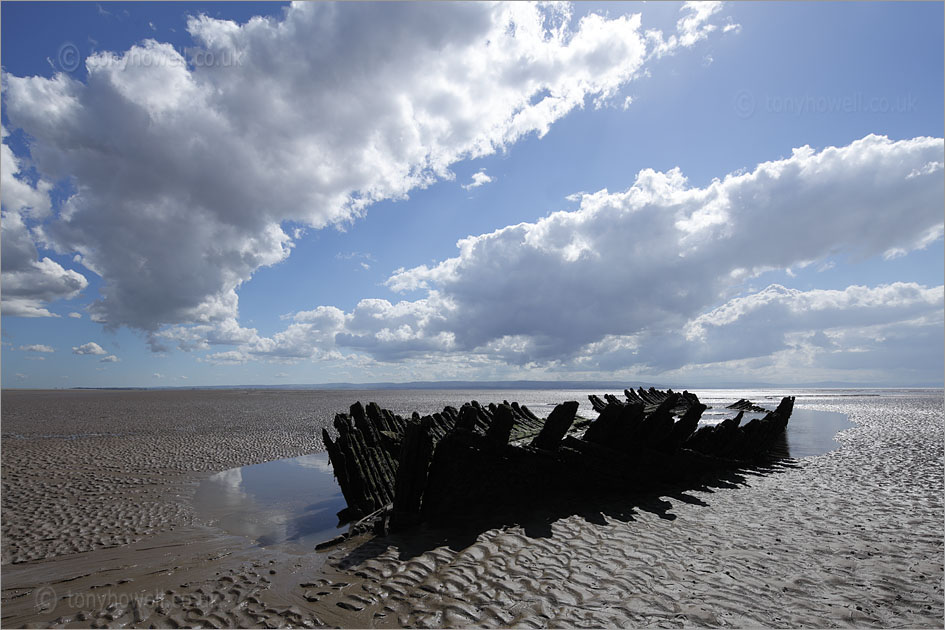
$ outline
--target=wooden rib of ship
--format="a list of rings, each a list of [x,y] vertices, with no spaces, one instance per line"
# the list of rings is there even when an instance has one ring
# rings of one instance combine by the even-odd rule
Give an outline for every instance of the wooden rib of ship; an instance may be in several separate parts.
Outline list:
[[[727,407],[739,413],[715,425],[698,426],[706,407],[694,393],[639,389],[624,391],[624,399],[611,395],[589,397],[597,419],[578,417],[576,400],[558,404],[546,419],[539,418],[524,405],[509,403],[481,405],[474,400],[457,409],[448,405],[441,413],[404,418],[373,403],[363,406],[359,401],[334,419],[335,438],[325,429],[322,434],[333,469],[348,505],[338,518],[372,525],[378,534],[424,521],[444,521],[470,514],[536,505],[565,496],[580,496],[589,492],[628,491],[773,461],[793,409],[794,397],[785,397],[771,412],[744,399]],[[745,411],[766,414],[741,424]]]

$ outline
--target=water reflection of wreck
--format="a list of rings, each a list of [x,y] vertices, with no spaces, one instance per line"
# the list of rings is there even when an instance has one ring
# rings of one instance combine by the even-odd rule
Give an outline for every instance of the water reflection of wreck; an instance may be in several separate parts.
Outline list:
[[[641,389],[624,391],[624,400],[611,395],[589,397],[598,418],[591,420],[577,416],[578,402],[560,403],[544,421],[523,405],[509,403],[481,405],[474,400],[458,409],[447,405],[441,413],[406,419],[374,404],[352,404],[349,414],[338,414],[334,420],[336,439],[323,429],[323,439],[348,507],[338,515],[343,521],[370,520],[379,533],[425,521],[436,521],[530,505],[591,492],[644,489],[657,483],[677,482],[707,474],[765,463],[784,455],[784,432],[793,409],[794,397],[784,397],[773,412],[742,399],[729,407],[739,413],[713,426],[698,426],[706,407],[693,393]],[[746,411],[766,414],[741,424]]]

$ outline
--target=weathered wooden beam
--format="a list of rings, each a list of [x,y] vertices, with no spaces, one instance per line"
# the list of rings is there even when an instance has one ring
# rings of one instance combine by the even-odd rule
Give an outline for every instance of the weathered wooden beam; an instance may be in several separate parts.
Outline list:
[[[741,410],[759,413],[768,411],[768,410],[753,403],[749,400],[745,399],[741,399],[726,407],[726,409]]]
[[[506,445],[509,441],[514,423],[514,418],[511,411],[511,408],[504,405],[494,406],[492,422],[486,433],[486,437],[491,444],[498,446]]]
[[[556,406],[546,420],[540,432],[531,443],[532,447],[550,450],[556,450],[573,423],[579,405],[577,401],[569,401]]]
[[[395,529],[405,527],[419,522],[422,498],[426,485],[428,471],[433,452],[433,440],[430,433],[431,425],[431,417],[427,416],[418,422],[410,422],[406,428],[399,460],[399,468],[393,502],[393,509],[391,521],[391,527]]]
[[[664,398],[657,408],[646,416],[640,424],[638,432],[638,441],[647,444],[659,444],[668,437],[672,429],[673,423],[672,411],[679,399],[679,394],[673,393]]]
[[[590,424],[583,437],[585,441],[598,444],[614,450],[625,451],[631,448],[640,424],[644,416],[642,403],[635,403],[631,404],[609,405],[602,411],[597,419]]]
[[[662,444],[657,445],[657,448],[669,452],[674,452],[695,432],[702,415],[706,408],[706,404],[696,403],[691,406],[679,420],[674,423],[668,436]]]

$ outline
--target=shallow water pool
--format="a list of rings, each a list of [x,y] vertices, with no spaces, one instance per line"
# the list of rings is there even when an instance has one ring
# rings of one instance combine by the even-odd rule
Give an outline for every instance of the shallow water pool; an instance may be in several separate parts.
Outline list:
[[[249,537],[262,546],[279,545],[289,551],[309,553],[317,543],[330,539],[347,530],[347,526],[339,528],[336,514],[347,505],[333,476],[326,452],[230,469],[213,475],[202,482],[197,489],[195,500],[197,515],[230,533]]]
[[[840,413],[806,409],[794,408],[786,431],[788,446],[791,457],[798,458],[823,454],[837,449],[841,444],[835,439],[838,433],[854,426],[846,414]]]
[[[838,432],[854,427],[846,414],[800,408],[795,406],[786,430],[787,445],[789,457],[798,458],[824,454],[839,448],[840,444],[835,438]],[[703,414],[702,424],[716,424],[727,418],[733,417],[739,412],[721,407],[714,407]],[[751,419],[763,417],[764,413],[745,412],[741,425],[747,424]],[[765,406],[772,409],[776,406],[765,403]]]

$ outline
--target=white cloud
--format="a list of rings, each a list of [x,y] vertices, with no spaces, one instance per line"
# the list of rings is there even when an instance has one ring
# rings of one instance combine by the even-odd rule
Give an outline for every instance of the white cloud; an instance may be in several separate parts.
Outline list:
[[[324,357],[330,356],[336,334],[342,330],[345,319],[343,312],[338,308],[321,306],[310,311],[297,312],[294,316],[295,323],[289,325],[287,329],[270,337],[257,337],[243,347],[244,352],[243,359],[248,355],[276,360],[296,360],[305,358]],[[238,357],[227,355],[219,358],[236,361]]]
[[[678,20],[677,27],[681,44],[685,46],[689,46],[705,38],[718,27],[708,22],[709,18],[721,9],[722,2],[702,1],[692,1],[685,4],[683,8],[689,12]]]
[[[302,467],[318,469],[327,474],[333,474],[333,468],[329,460],[320,454],[316,454],[314,455],[307,455],[295,458],[294,463]]]
[[[12,124],[28,133],[30,153],[44,181],[72,178],[76,191],[55,219],[36,229],[45,242],[63,254],[78,254],[83,265],[104,278],[100,299],[89,306],[92,319],[113,327],[125,325],[155,333],[168,324],[208,324],[238,317],[237,288],[261,267],[275,265],[289,256],[293,240],[282,228],[289,222],[316,228],[353,220],[377,200],[402,198],[410,191],[453,176],[449,165],[504,149],[526,134],[544,135],[553,123],[590,100],[601,106],[643,70],[647,59],[696,42],[712,30],[708,20],[717,8],[686,6],[678,37],[642,30],[640,15],[607,18],[593,14],[572,22],[568,5],[533,3],[353,4],[301,3],[287,7],[282,18],[254,18],[243,25],[202,16],[188,20],[188,31],[199,46],[189,64],[171,45],[148,39],[121,54],[97,53],[85,60],[88,77],[84,83],[62,73],[52,78],[4,76],[5,110]],[[73,294],[86,284],[78,273],[50,267],[64,285],[41,299]],[[48,314],[35,302],[10,306],[20,313]]]
[[[80,319],[82,318],[82,314],[78,312],[70,312],[68,315],[69,318]]]
[[[881,309],[890,309],[898,312],[907,309],[900,317],[910,318],[916,315],[911,309],[941,308],[943,301],[943,287],[927,288],[914,283],[899,282],[872,288],[856,285],[840,290],[818,290],[802,291],[775,284],[758,293],[733,299],[724,305],[694,319],[686,335],[703,337],[707,328],[727,326],[767,310],[761,318],[769,322],[773,318],[770,310],[774,308],[781,312],[780,317],[817,316],[817,321],[810,326],[821,329],[844,325],[859,325],[879,323],[890,320],[890,314]],[[859,319],[864,316],[869,319],[864,322]],[[828,321],[824,317],[835,318]]]
[[[16,158],[6,141],[8,134],[5,127],[2,131],[3,142],[0,148],[0,200],[2,211],[0,218],[0,267],[2,271],[2,314],[9,316],[36,317],[59,317],[45,308],[46,304],[57,299],[68,299],[74,297],[88,285],[86,278],[77,272],[63,268],[60,264],[47,257],[40,260],[34,240],[26,220],[41,220],[48,216],[50,209],[49,191],[52,185],[42,178],[33,184],[23,177],[20,161]]]
[[[774,284],[755,294],[737,298],[692,320],[685,329],[687,361],[707,363],[766,356],[806,343],[841,353],[863,344],[850,344],[851,335],[862,336],[860,331],[875,326],[894,327],[901,331],[926,322],[927,318],[941,318],[945,287],[928,288],[917,284],[900,282],[876,287],[850,286],[843,290],[821,290],[799,291]],[[651,351],[672,340],[662,339],[651,342]]]
[[[166,328],[150,336],[148,342],[151,346],[152,350],[158,352],[168,350],[161,340],[167,340],[174,343],[181,349],[187,351],[198,349],[208,349],[213,345],[229,345],[247,343],[251,342],[258,338],[256,330],[244,328],[233,318],[227,318],[207,324],[188,326],[181,325]]]
[[[659,56],[670,53],[678,46],[689,47],[707,38],[713,31],[717,30],[717,25],[708,20],[721,9],[723,3],[715,1],[692,1],[684,4],[681,10],[683,14],[677,22],[677,32],[664,40],[661,33],[655,32],[648,32],[654,43],[652,54]],[[729,17],[729,23],[722,32],[726,32],[734,28],[741,28],[736,24],[732,24]]]
[[[236,350],[231,350],[212,353],[204,356],[201,360],[217,365],[236,365],[246,363],[248,359],[247,353]]]
[[[459,255],[432,267],[423,266],[397,272],[387,282],[394,291],[430,290],[438,311],[424,330],[426,337],[452,331],[456,350],[472,350],[509,336],[526,335],[531,342],[521,360],[547,360],[567,356],[605,336],[676,330],[719,302],[744,279],[760,272],[818,260],[841,251],[862,258],[879,255],[893,247],[908,251],[928,244],[929,235],[941,234],[943,197],[939,178],[906,178],[915,165],[942,158],[942,140],[923,138],[894,142],[884,137],[870,136],[844,147],[816,152],[808,147],[795,150],[790,158],[761,164],[751,172],[730,175],[703,188],[690,188],[678,169],[665,173],[642,170],[630,190],[614,193],[603,191],[583,196],[580,210],[554,213],[535,223],[525,223],[459,241]]]
[[[466,190],[470,190],[492,182],[493,178],[486,174],[484,169],[483,169],[473,174],[470,183],[461,186]]]
[[[50,203],[49,192],[52,186],[49,181],[42,179],[33,184],[22,174],[20,161],[16,158],[6,141],[9,134],[5,127],[1,127],[0,132],[3,142],[0,146],[0,190],[2,190],[2,205],[6,210],[23,214],[39,219],[46,217],[50,211]]]
[[[339,253],[334,257],[339,260],[346,260],[355,261],[358,263],[358,267],[363,270],[369,270],[372,264],[375,260],[372,254],[359,252],[349,252],[345,253]]]
[[[907,175],[907,178],[918,177],[930,175],[943,170],[943,163],[939,161],[932,161],[922,166],[916,168]]]
[[[429,298],[410,302],[404,301],[394,304],[382,299],[362,299],[352,312],[344,316],[343,327],[333,338],[336,345],[368,353],[384,361],[396,361],[409,357],[434,352],[449,352],[455,348],[455,335],[450,331],[433,332],[439,323],[445,323],[444,315],[448,308],[434,291]]]
[[[862,258],[879,256],[893,246],[908,251],[927,246],[929,234],[941,234],[943,194],[939,179],[906,177],[915,166],[943,156],[943,141],[926,137],[895,142],[883,137],[869,136],[842,148],[796,149],[792,156],[718,179],[704,188],[691,188],[678,170],[663,173],[641,170],[633,186],[623,192],[583,194],[580,208],[459,241],[459,255],[433,266],[396,271],[387,282],[393,290],[426,292],[425,297],[393,303],[382,299],[362,299],[350,313],[324,306],[295,314],[287,330],[206,359],[244,362],[252,358],[291,359],[366,354],[380,361],[407,364],[421,359],[433,366],[440,355],[526,366],[614,373],[632,366],[660,373],[694,364],[757,360],[765,355],[799,351],[818,332],[888,324],[906,336],[914,319],[942,312],[942,289],[901,283],[871,288],[853,286],[841,291],[794,291],[775,285],[747,297],[732,297],[748,279],[768,270],[806,267],[839,253]]]
[[[106,363],[113,363],[118,362],[121,360],[115,355],[108,355],[101,358],[99,362]]]
[[[106,355],[107,353],[101,346],[94,342],[88,342],[88,343],[78,346],[72,348],[74,354],[83,355]]]
[[[55,349],[48,345],[42,344],[34,344],[30,345],[19,346],[19,350],[31,352],[51,353],[55,352]]]
[[[152,374],[152,377],[156,379],[162,379],[166,377],[163,374],[156,372]]]

